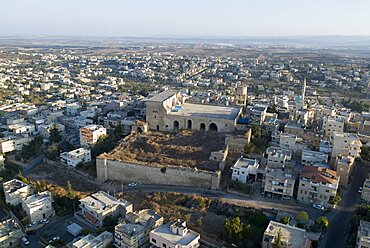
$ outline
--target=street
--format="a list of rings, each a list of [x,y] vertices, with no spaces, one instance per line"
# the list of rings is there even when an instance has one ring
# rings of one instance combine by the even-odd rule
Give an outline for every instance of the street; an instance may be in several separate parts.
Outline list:
[[[321,241],[319,247],[329,247],[342,248],[346,247],[346,243],[348,235],[350,228],[350,223],[357,205],[361,202],[360,198],[360,194],[357,192],[359,187],[361,187],[368,176],[369,171],[369,167],[362,165],[360,161],[355,161],[355,172],[354,179],[349,188],[345,190],[340,205],[328,215],[329,221],[329,227],[326,236],[326,238]]]

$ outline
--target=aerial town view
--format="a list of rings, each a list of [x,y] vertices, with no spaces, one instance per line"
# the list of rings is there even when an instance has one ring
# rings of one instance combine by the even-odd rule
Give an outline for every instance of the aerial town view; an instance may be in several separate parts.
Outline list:
[[[302,1],[298,0],[228,1],[218,0],[190,1],[150,0],[130,1],[15,0],[1,1],[0,30],[0,247],[101,248],[370,248],[370,14],[370,1],[320,0]]]

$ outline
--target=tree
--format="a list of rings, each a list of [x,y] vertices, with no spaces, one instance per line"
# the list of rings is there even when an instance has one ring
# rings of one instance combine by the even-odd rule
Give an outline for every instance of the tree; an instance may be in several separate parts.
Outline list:
[[[288,224],[290,221],[290,217],[286,216],[287,217],[283,217],[280,219],[280,223],[284,224]]]
[[[60,147],[56,144],[52,144],[54,145],[50,145],[46,151],[45,156],[46,158],[50,160],[57,161],[59,159],[60,151]]]
[[[327,229],[329,225],[329,223],[328,218],[324,216],[320,216],[316,221],[316,223],[320,225],[323,229]]]
[[[60,136],[60,131],[59,131],[57,123],[54,123],[54,125],[52,129],[50,129],[50,133],[49,138],[52,143],[57,143],[61,141],[62,139],[61,134]]]
[[[246,144],[245,149],[245,154],[251,154],[253,153],[255,149],[255,145],[252,143],[250,142]]]
[[[282,241],[283,235],[281,230],[279,227],[279,230],[277,232],[276,236],[275,236],[273,241],[272,243],[272,247],[275,248],[283,248],[283,244]]]
[[[198,218],[196,222],[196,226],[201,227],[202,225],[202,218]]]
[[[189,213],[185,215],[185,220],[186,222],[190,222],[191,216],[191,214]]]
[[[309,218],[309,217],[308,213],[304,211],[301,211],[297,213],[296,218],[298,221],[303,222],[308,222]]]
[[[68,179],[67,184],[67,197],[71,199],[74,198],[75,194],[74,189],[73,189],[70,181]]]

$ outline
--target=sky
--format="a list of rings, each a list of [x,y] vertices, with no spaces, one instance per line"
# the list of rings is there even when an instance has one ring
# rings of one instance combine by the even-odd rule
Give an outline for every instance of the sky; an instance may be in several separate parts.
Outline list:
[[[0,0],[0,35],[46,35],[91,36],[144,37],[175,37],[179,36],[192,37],[239,37],[262,36],[292,36],[301,35],[305,36],[320,35],[370,35],[370,0],[208,0],[48,0]]]

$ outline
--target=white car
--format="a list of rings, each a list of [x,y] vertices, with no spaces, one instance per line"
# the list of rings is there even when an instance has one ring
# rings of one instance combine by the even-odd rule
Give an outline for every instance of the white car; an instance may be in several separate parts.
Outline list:
[[[40,220],[40,223],[44,224],[48,224],[49,222],[49,220],[47,219],[44,219]]]
[[[282,199],[285,200],[291,200],[291,197],[289,196],[283,196]]]
[[[139,184],[136,182],[132,182],[127,185],[130,187],[135,187]]]
[[[363,187],[359,187],[358,192],[359,193],[361,194],[363,190]]]
[[[37,225],[39,223],[35,222],[33,222],[29,224],[28,227],[32,227]]]
[[[324,210],[324,207],[320,204],[314,204],[312,207],[319,210]]]
[[[21,239],[24,245],[29,245],[29,243],[30,243],[26,237],[24,237]]]

